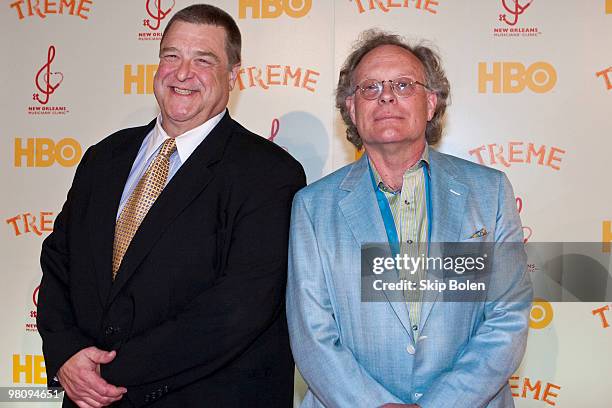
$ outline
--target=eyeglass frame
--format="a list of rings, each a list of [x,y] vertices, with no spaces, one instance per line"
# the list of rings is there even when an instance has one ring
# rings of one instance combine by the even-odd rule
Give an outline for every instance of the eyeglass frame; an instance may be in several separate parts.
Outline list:
[[[361,91],[361,95],[364,99],[369,100],[374,100],[378,99],[384,90],[384,86],[385,82],[389,82],[391,90],[394,95],[401,98],[409,97],[414,95],[417,88],[413,85],[420,85],[425,89],[430,92],[436,92],[425,84],[421,82],[416,80],[412,80],[406,77],[400,77],[393,80],[384,80],[382,81],[369,78],[364,79],[361,83],[356,85],[354,90],[352,94],[356,94],[358,89]],[[375,84],[379,84],[377,95],[372,98],[368,98],[364,96],[365,88],[360,85],[367,81],[375,81]],[[394,87],[397,85],[397,81],[402,79],[408,79],[407,87],[412,87],[414,90],[410,94],[406,95],[399,95]]]

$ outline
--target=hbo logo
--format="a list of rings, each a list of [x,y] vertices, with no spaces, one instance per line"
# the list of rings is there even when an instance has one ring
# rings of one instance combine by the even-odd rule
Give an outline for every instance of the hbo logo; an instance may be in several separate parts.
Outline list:
[[[308,14],[312,5],[312,0],[239,0],[239,18],[242,19],[246,18],[247,9],[251,9],[252,18],[275,18],[279,17],[284,13],[293,18],[301,18]]]
[[[490,71],[485,62],[478,63],[478,93],[487,93],[487,84],[491,83],[493,93],[518,93],[523,91],[527,87],[532,91],[536,93],[544,93],[550,91],[555,86],[557,79],[557,74],[553,66],[549,63],[540,61],[534,63],[528,67],[519,62],[493,62]]]
[[[29,138],[24,140],[20,138],[15,138],[14,149],[14,167],[22,167],[23,163],[22,159],[25,158],[25,167],[48,167],[57,162],[59,164],[64,167],[70,167],[76,165],[80,160],[82,153],[82,149],[79,143],[73,138],[65,138],[56,143],[51,138]]]

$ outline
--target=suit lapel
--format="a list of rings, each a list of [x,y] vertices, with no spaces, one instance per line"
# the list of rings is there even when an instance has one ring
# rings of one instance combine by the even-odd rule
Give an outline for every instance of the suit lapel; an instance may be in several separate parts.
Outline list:
[[[114,236],[115,221],[122,193],[133,163],[144,139],[155,125],[155,119],[146,126],[135,129],[128,133],[105,153],[109,157],[102,157],[102,169],[95,181],[91,203],[92,212],[95,216],[90,225],[90,235],[92,242],[92,250],[98,290],[101,304],[105,305],[112,283],[112,259]]]
[[[429,218],[429,222],[432,222],[431,243],[457,242],[461,239],[460,235],[463,219],[464,210],[469,192],[469,187],[455,179],[458,169],[441,154],[430,148],[429,152],[430,156],[431,186],[432,214]],[[438,291],[428,291],[424,295],[420,319],[421,332],[425,325],[438,296]],[[428,272],[427,279],[442,281],[443,277],[441,271]],[[433,252],[429,256],[437,256],[441,254]]]
[[[339,187],[349,192],[347,196],[339,201],[339,206],[352,233],[359,244],[370,243],[387,243],[388,241],[379,207],[373,189],[369,172],[367,155],[364,154],[353,166]],[[397,294],[385,290],[385,296],[393,313],[400,321],[414,343],[410,326],[406,304],[402,301],[397,301]],[[396,271],[387,273],[395,273],[394,279],[399,279]],[[390,250],[386,256],[392,257]]]
[[[108,303],[112,301],[153,247],[166,228],[205,188],[213,178],[214,174],[209,167],[221,159],[232,131],[233,121],[227,112],[220,122],[194,151],[188,159],[180,168],[161,193],[146,215],[131,242],[118,271],[116,280],[112,285]]]

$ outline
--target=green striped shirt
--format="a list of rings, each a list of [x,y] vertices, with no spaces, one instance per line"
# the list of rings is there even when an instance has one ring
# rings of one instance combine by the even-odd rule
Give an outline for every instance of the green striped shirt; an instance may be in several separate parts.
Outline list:
[[[383,182],[374,165],[370,164],[378,187],[385,195],[389,203],[398,237],[401,244],[401,255],[406,254],[411,257],[427,256],[428,235],[428,219],[424,173],[422,169],[425,165],[427,172],[429,167],[428,152],[428,146],[426,146],[421,159],[404,173],[401,190],[393,191]],[[404,291],[411,326],[415,339],[418,339],[419,323],[422,293],[418,291]],[[426,271],[419,269],[413,274],[400,270],[400,278],[416,282],[417,288],[420,280],[425,279]]]

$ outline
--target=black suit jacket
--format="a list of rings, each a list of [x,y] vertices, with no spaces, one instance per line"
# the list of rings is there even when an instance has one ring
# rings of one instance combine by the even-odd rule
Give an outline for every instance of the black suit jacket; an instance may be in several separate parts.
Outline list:
[[[286,279],[288,230],[292,197],[306,182],[302,166],[280,147],[244,129],[226,113],[223,118],[180,168],[152,206],[128,248],[115,281],[110,280],[115,221],[121,195],[132,165],[143,140],[155,124],[119,131],[88,149],[80,163],[63,209],[56,219],[53,232],[43,243],[41,262],[43,274],[39,295],[37,324],[43,340],[43,350],[48,375],[51,379],[67,359],[83,348],[93,345],[105,350],[117,350],[117,356],[110,364],[102,366],[101,374],[109,383],[129,389],[118,406],[191,407],[242,406],[291,407],[293,392],[293,362],[289,346],[284,304]],[[74,406],[66,397],[64,406]]]

